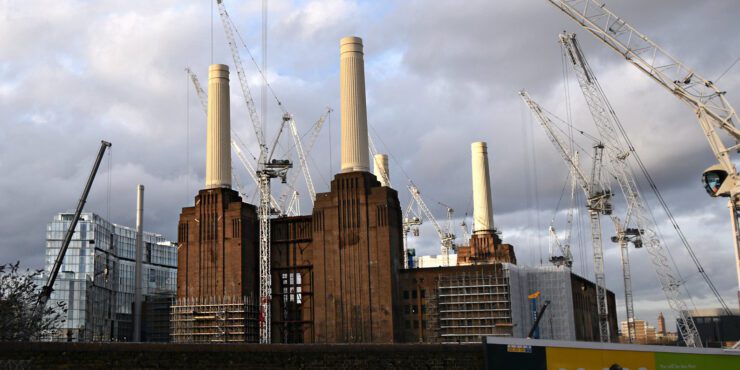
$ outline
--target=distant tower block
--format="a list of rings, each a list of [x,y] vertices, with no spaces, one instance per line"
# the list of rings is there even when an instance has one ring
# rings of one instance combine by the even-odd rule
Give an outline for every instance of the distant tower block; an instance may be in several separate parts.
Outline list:
[[[207,137],[206,182],[206,188],[231,188],[230,118],[229,73],[228,65],[214,64],[209,67],[208,94]]]
[[[487,150],[487,144],[484,142],[475,142],[471,144],[472,156],[472,178],[474,201],[474,233],[484,232],[494,230],[490,184],[490,180]]]
[[[341,172],[369,171],[368,137],[365,88],[363,47],[362,39],[358,37],[345,37],[340,40],[340,87],[341,109]]]
[[[388,155],[384,154],[376,154],[374,157],[374,173],[376,177],[380,182],[382,186],[388,187],[390,186],[390,182],[388,164]]]

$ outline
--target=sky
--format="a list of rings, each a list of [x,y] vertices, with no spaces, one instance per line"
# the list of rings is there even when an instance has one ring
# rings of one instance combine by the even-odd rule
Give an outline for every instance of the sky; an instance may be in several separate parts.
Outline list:
[[[310,153],[311,171],[317,192],[328,191],[330,178],[339,171],[339,38],[354,35],[364,38],[368,116],[371,137],[379,151],[390,155],[390,177],[404,208],[410,199],[406,186],[412,180],[443,227],[447,226],[446,204],[455,210],[449,227],[460,236],[463,219],[470,225],[472,210],[470,142],[488,142],[495,224],[505,242],[514,245],[520,265],[547,264],[550,224],[561,230],[570,194],[562,195],[569,171],[517,94],[525,88],[541,105],[586,133],[597,134],[572,72],[563,66],[559,32],[576,32],[589,63],[636,148],[708,274],[730,306],[737,307],[731,231],[725,199],[709,199],[700,183],[700,173],[715,161],[692,110],[578,26],[545,0],[511,1],[433,1],[271,0],[268,5],[267,80],[277,96],[268,95],[267,132],[269,139],[277,134],[282,113],[275,103],[276,96],[295,118],[301,133],[308,133],[328,106],[333,110]],[[0,263],[19,261],[31,268],[43,268],[45,228],[57,212],[74,210],[101,140],[114,143],[103,162],[85,208],[121,225],[134,226],[136,184],[146,185],[145,229],[175,240],[178,215],[204,185],[205,116],[184,69],[188,66],[205,82],[209,63],[223,63],[231,65],[232,128],[243,138],[254,155],[257,145],[217,10],[210,1],[42,1],[0,0],[0,255]],[[740,56],[738,15],[740,3],[732,0],[691,1],[687,0],[608,1],[612,10],[701,75],[718,83],[734,106],[740,106],[740,66],[729,67]],[[689,307],[718,306],[642,178],[643,192],[684,285]],[[672,318],[645,249],[630,250],[636,315],[654,325],[659,311]],[[226,7],[256,62],[261,64],[261,1],[225,1]],[[614,228],[604,219],[607,287],[616,294],[619,319],[624,317],[621,268],[617,246],[607,241]],[[574,272],[593,278],[587,218],[581,204],[574,232]],[[419,256],[439,253],[439,241],[430,222],[423,223],[419,237],[408,237]],[[255,102],[259,108],[262,80],[248,52],[241,48],[241,56]],[[233,167],[248,203],[258,200],[254,184],[234,155]],[[283,135],[275,153],[297,161],[289,136]],[[301,176],[296,176],[303,214],[308,214],[312,205]],[[588,151],[593,144],[580,134],[574,139]],[[615,200],[615,213],[624,213],[623,201]],[[582,153],[586,168],[589,153]]]

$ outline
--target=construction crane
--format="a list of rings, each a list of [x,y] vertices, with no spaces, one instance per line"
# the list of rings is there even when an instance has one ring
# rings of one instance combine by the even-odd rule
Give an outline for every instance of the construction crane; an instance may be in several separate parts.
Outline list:
[[[605,145],[606,162],[607,170],[617,181],[626,201],[626,211],[623,221],[613,217],[617,234],[612,240],[619,243],[622,263],[625,294],[626,317],[628,325],[628,336],[630,344],[635,341],[635,319],[628,246],[630,241],[638,248],[645,245],[651,257],[654,267],[670,305],[682,320],[692,320],[685,312],[687,308],[680,298],[679,283],[671,269],[663,245],[660,241],[646,203],[640,193],[634,176],[627,160],[630,153],[620,139],[618,128],[618,120],[576,40],[575,34],[560,34],[559,39],[564,48],[567,60],[572,66],[598,131],[601,140]],[[686,335],[696,335],[695,327],[692,322],[687,324]]]
[[[72,238],[78,223],[92,185],[103,157],[107,148],[111,147],[112,143],[105,141],[101,141],[101,145],[89,176],[84,188],[73,217],[62,241],[59,252],[55,260],[46,283],[41,289],[36,305],[34,315],[41,315],[46,304],[50,298],[53,291],[53,286],[55,282]]]
[[[316,194],[308,163],[308,157],[322,127],[327,118],[333,110],[328,106],[325,111],[318,119],[309,133],[309,139],[305,151],[302,140],[297,128],[296,122],[291,117],[290,124],[290,129],[296,150],[301,166],[302,171],[311,200],[312,204],[315,200]],[[288,183],[293,184],[297,175],[297,172]]]
[[[409,268],[409,257],[408,238],[408,234],[411,233],[415,236],[419,236],[419,227],[422,223],[422,219],[414,207],[415,199],[412,197],[409,201],[409,203],[405,210],[402,224],[403,240],[403,253],[404,259],[403,263],[404,269]]]
[[[216,0],[223,25],[225,34],[232,56],[242,91],[244,100],[254,129],[256,138],[260,147],[260,156],[266,153],[266,146],[264,133],[262,129],[262,123],[256,109],[246,77],[236,41],[234,35],[235,26],[233,24],[222,0]],[[260,162],[265,159],[260,157]]]
[[[740,215],[739,210],[740,178],[730,156],[731,152],[739,149],[740,132],[734,123],[737,119],[736,112],[726,97],[726,92],[718,88],[713,82],[702,77],[608,9],[603,3],[593,0],[548,0],[584,28],[621,55],[631,63],[691,107],[697,116],[701,128],[718,162],[704,171],[702,178],[707,193],[713,197],[729,197],[736,270],[740,285]],[[700,273],[723,307],[724,312],[730,312],[721,296],[707,275],[660,194],[656,191],[657,198],[665,210],[685,247]],[[637,162],[653,188],[657,190],[642,161],[636,156]],[[628,144],[630,151],[634,153],[634,149],[620,125],[620,130]],[[733,144],[728,148],[723,141],[729,139]]]
[[[526,91],[520,91],[520,95],[544,129],[548,137],[568,166],[586,196],[591,226],[591,236],[593,253],[595,282],[597,299],[597,312],[599,323],[600,342],[609,342],[610,336],[605,280],[603,247],[600,215],[608,215],[612,214],[611,197],[611,191],[602,184],[601,177],[601,161],[603,153],[603,145],[595,145],[594,150],[594,156],[590,181],[583,171],[567,145],[566,141],[556,129],[550,118],[538,104],[532,100]]]
[[[468,225],[466,221],[467,216],[466,212],[465,216],[461,222],[460,226],[461,232],[461,237],[464,243],[469,241],[471,232],[470,231]]]
[[[216,0],[223,25],[226,38],[229,46],[240,83],[244,98],[260,149],[258,167],[256,172],[259,182],[260,203],[259,204],[258,215],[260,227],[259,238],[259,280],[260,314],[259,337],[260,343],[271,343],[271,313],[272,283],[270,257],[270,219],[273,199],[270,184],[272,178],[280,178],[285,184],[288,169],[293,167],[289,160],[272,159],[279,138],[286,124],[292,119],[290,114],[286,112],[278,100],[278,103],[283,111],[283,120],[272,147],[268,148],[262,128],[262,123],[256,111],[255,105],[249,88],[234,34],[236,29],[227,12],[222,0]],[[268,84],[264,74],[262,74],[263,83]]]
[[[567,233],[565,239],[561,242],[554,226],[555,220],[554,215],[548,228],[548,233],[551,239],[549,246],[549,261],[556,266],[566,266],[571,269],[573,262],[573,258],[571,250],[572,234],[572,228],[574,212],[576,205],[576,193],[578,185],[576,176],[572,168],[569,170],[570,190],[570,203],[566,213],[566,225]],[[572,157],[576,166],[579,166],[579,157],[577,151],[572,150]],[[560,256],[555,253],[556,249],[560,251]]]
[[[455,235],[448,231],[443,230],[425,203],[421,196],[420,192],[412,181],[407,187],[419,208],[425,217],[431,221],[441,241],[441,253],[445,261],[445,266],[449,266],[449,252],[455,249]]]

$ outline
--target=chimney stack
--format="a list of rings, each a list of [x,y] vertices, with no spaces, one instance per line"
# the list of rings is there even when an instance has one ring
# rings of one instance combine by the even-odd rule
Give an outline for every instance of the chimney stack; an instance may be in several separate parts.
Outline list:
[[[208,90],[207,135],[206,182],[206,188],[231,188],[230,111],[229,76],[229,70],[227,65],[219,64],[214,64],[209,67]]]
[[[141,342],[142,305],[142,275],[143,271],[142,267],[143,249],[143,213],[144,191],[144,186],[140,184],[137,187],[137,206],[136,213],[135,268],[134,310],[133,315],[134,326],[133,333],[133,342]]]
[[[345,37],[340,40],[340,66],[341,132],[341,172],[369,171],[368,137],[365,88],[363,46],[361,37]]]
[[[493,222],[493,218],[490,183],[489,169],[487,151],[487,144],[484,142],[475,142],[471,144],[472,158],[472,177],[474,201],[474,233],[492,232],[495,228]]]
[[[390,185],[390,181],[388,165],[388,155],[384,154],[376,154],[374,157],[374,173],[376,177],[380,182],[382,186],[389,187]]]

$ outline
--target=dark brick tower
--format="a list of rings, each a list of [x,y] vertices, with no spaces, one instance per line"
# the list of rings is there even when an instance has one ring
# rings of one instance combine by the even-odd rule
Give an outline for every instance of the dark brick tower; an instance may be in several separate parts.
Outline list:
[[[248,296],[255,293],[258,287],[257,276],[257,232],[258,224],[255,206],[244,203],[236,191],[225,188],[201,189],[195,199],[195,206],[183,208],[180,216],[178,238],[178,270],[177,293],[178,298],[238,297]]]
[[[397,192],[390,188],[381,186],[373,174],[365,172],[351,172],[336,175],[331,184],[331,192],[317,195],[313,216],[313,275],[321,282],[314,285],[314,303],[316,311],[316,321],[315,330],[316,342],[396,342],[398,335],[394,330],[398,319],[394,314],[397,302],[397,272],[402,265],[401,211]]]
[[[214,64],[209,67],[208,92],[208,108],[206,170],[205,189],[201,190],[195,198],[194,206],[183,208],[180,216],[178,238],[178,298],[194,298],[212,300],[221,300],[226,297],[239,298],[254,294],[258,286],[257,277],[257,218],[255,206],[244,203],[237,192],[231,189],[231,166],[229,80],[228,65]]]

